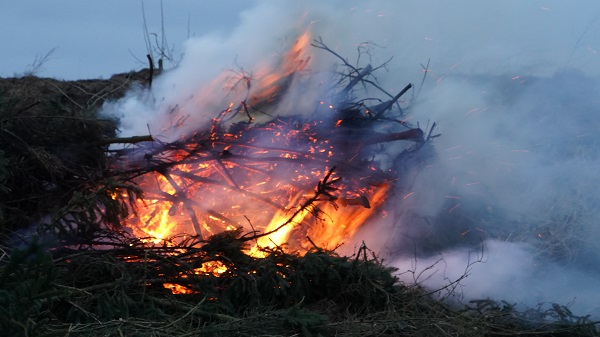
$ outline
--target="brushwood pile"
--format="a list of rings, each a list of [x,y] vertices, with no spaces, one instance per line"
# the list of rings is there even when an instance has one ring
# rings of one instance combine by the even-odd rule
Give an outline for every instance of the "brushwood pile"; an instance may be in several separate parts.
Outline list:
[[[111,144],[128,141],[136,144],[132,151],[147,151],[143,144],[148,138],[123,140],[116,137],[118,121],[100,117],[97,112],[104,102],[122,97],[131,86],[149,86],[149,72],[143,71],[116,75],[107,80],[63,81],[33,77],[0,79],[0,326],[5,336],[291,336],[373,336],[377,335],[426,336],[452,335],[461,336],[599,336],[598,322],[572,314],[567,307],[558,304],[521,311],[512,303],[484,299],[460,306],[436,300],[431,290],[399,282],[396,269],[389,267],[365,242],[352,256],[342,256],[311,241],[305,252],[290,252],[283,246],[264,248],[260,257],[249,254],[248,249],[261,234],[237,229],[210,235],[174,236],[157,245],[132,235],[122,221],[135,215],[134,201],[145,196],[133,176],[164,170],[168,162],[155,162],[136,171],[115,169],[114,161],[128,153],[109,150]],[[375,135],[370,138],[372,142],[410,141],[407,154],[420,150],[438,136],[433,129],[422,130],[416,126],[407,126],[405,132],[398,132],[391,136]],[[329,197],[335,185],[331,175],[322,175],[315,185],[315,200]],[[374,112],[372,118],[383,118],[405,92],[395,94]],[[340,89],[345,90],[352,80],[365,75],[364,69],[356,69]],[[363,127],[368,120],[349,118],[343,122],[355,128]],[[347,113],[360,111],[358,104],[348,108]],[[316,212],[309,199],[305,204],[309,211]]]

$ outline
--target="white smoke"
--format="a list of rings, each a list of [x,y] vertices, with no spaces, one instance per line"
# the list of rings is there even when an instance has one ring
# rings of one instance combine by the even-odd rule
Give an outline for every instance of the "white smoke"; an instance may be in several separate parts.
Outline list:
[[[222,86],[227,82],[227,77],[235,77],[241,71],[252,72],[258,68],[276,60],[280,53],[293,44],[301,24],[295,16],[298,12],[291,3],[284,6],[264,3],[241,14],[240,26],[230,34],[225,36],[214,34],[191,39],[186,42],[185,55],[178,67],[155,79],[151,92],[140,90],[130,92],[126,98],[107,104],[104,108],[104,114],[120,119],[121,136],[148,134],[148,127],[152,133],[171,139],[178,134],[164,135],[164,127],[176,124],[175,116],[190,115],[182,132],[203,128],[217,112],[226,108],[229,102],[226,97],[232,93]],[[211,86],[212,81],[219,81],[217,85]],[[175,109],[180,113],[174,114]]]
[[[298,32],[307,28],[352,63],[357,57],[357,46],[370,40],[371,52],[361,58],[377,66],[394,56],[378,79],[389,92],[397,93],[409,82],[416,84],[408,114],[423,126],[435,121],[442,136],[433,142],[437,156],[416,177],[409,190],[397,191],[398,199],[391,202],[398,214],[359,238],[396,257],[394,264],[402,270],[415,269],[413,254],[420,255],[416,268],[425,268],[443,255],[445,267],[431,269],[437,273],[422,284],[435,290],[463,274],[480,242],[484,247],[484,262],[472,265],[462,287],[464,299],[491,297],[533,306],[542,301],[573,302],[581,315],[593,310],[600,299],[592,282],[598,275],[599,204],[598,143],[600,101],[597,97],[600,87],[600,2],[587,0],[576,3],[556,0],[456,1],[412,0],[398,1],[263,2],[241,15],[241,25],[230,34],[204,36],[187,41],[185,56],[180,66],[156,79],[151,92],[133,91],[125,99],[106,105],[105,113],[120,118],[123,135],[146,134],[148,124],[153,133],[160,134],[160,126],[169,123],[169,112],[176,106],[192,115],[188,124],[196,128],[209,122],[216,109],[223,109],[224,91],[206,91],[205,86],[225,70],[242,68],[249,71],[269,61],[294,42]],[[336,61],[324,56],[312,64],[316,71],[328,68]],[[429,62],[426,79],[417,98],[424,66]]]

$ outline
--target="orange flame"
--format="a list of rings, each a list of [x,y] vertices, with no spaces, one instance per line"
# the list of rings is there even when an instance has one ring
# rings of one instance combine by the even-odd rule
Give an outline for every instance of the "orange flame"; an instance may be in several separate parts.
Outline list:
[[[259,67],[254,74],[253,79],[252,90],[248,98],[247,103],[251,105],[259,105],[262,103],[271,103],[277,99],[280,92],[292,83],[295,74],[305,69],[310,63],[311,58],[308,54],[307,48],[310,44],[310,32],[304,32],[299,37],[287,53],[282,56],[280,62],[272,66],[266,65]]]

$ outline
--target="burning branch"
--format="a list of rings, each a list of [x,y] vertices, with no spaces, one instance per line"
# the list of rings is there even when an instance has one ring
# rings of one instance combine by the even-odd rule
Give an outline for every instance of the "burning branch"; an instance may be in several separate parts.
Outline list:
[[[195,212],[190,203],[185,193],[173,178],[170,174],[165,171],[160,172],[167,180],[176,191],[175,195],[183,204],[187,210],[193,225],[194,230],[196,235],[201,238],[202,236],[201,228],[197,217]]]
[[[321,196],[326,196],[328,201],[333,202],[337,198],[330,193],[337,189],[331,185],[333,185],[341,179],[338,177],[330,179],[336,167],[332,167],[328,172],[324,178],[318,184],[313,196],[308,199],[295,211],[293,215],[288,218],[289,219],[274,229],[264,233],[255,235],[246,239],[247,240],[255,240],[259,238],[268,236],[293,223],[295,218],[300,214],[307,211],[316,216],[321,212],[319,208],[314,205],[319,201],[322,201]]]

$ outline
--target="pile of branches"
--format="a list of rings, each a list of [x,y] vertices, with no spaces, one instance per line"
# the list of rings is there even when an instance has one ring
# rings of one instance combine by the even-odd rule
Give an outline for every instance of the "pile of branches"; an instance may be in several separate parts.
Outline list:
[[[12,195],[13,199],[2,199],[3,230],[21,228],[29,220],[25,214],[51,214],[40,229],[45,235],[37,239],[20,241],[14,233],[0,245],[0,325],[4,334],[14,336],[153,336],[232,335],[241,336],[301,334],[305,335],[370,336],[380,335],[429,336],[449,335],[472,336],[503,336],[513,334],[528,336],[599,336],[598,323],[570,314],[567,308],[557,305],[550,308],[518,312],[513,305],[491,301],[475,302],[469,309],[454,308],[434,300],[419,285],[407,286],[397,281],[394,269],[387,266],[364,245],[352,257],[344,257],[313,244],[304,255],[287,252],[284,246],[264,250],[265,257],[259,258],[247,254],[249,245],[267,232],[226,231],[213,236],[174,237],[157,245],[128,234],[120,221],[130,215],[135,198],[142,197],[141,190],[132,182],[136,176],[152,172],[167,172],[175,163],[157,159],[164,148],[185,149],[190,155],[180,159],[199,158],[199,152],[180,142],[164,144],[160,151],[149,153],[148,165],[134,170],[117,171],[107,164],[107,145],[114,142],[114,123],[96,119],[92,107],[114,91],[89,98],[91,109],[81,103],[65,108],[70,96],[61,94],[55,117],[46,115],[50,110],[32,113],[40,105],[1,105],[0,134],[4,152],[0,152],[0,193]],[[344,130],[370,130],[372,123],[392,121],[407,130],[390,134],[372,134],[365,138],[370,145],[399,140],[414,140],[415,149],[437,136],[405,123],[390,112],[394,106],[396,114],[403,115],[397,100],[412,87],[408,86],[400,92],[372,105],[363,100],[348,105],[342,109]],[[357,84],[377,87],[371,76],[374,67],[354,67],[339,57],[344,66],[337,94],[347,98]],[[320,197],[330,197],[333,180],[331,169],[319,183],[314,196],[300,205],[299,209],[315,210],[314,204]],[[90,160],[78,156],[70,161],[61,155],[68,147],[83,146],[78,153],[91,155]],[[225,133],[232,131],[215,124],[213,130],[219,141],[227,141]],[[238,112],[252,120],[253,107],[244,103]],[[236,158],[224,149],[214,155],[218,158]],[[315,47],[334,53],[317,39]],[[355,169],[338,161],[339,170]],[[51,120],[52,124],[32,123],[39,120]],[[21,171],[31,175],[31,186]],[[196,144],[211,138],[196,139]],[[356,146],[348,144],[348,151]]]
[[[57,213],[61,213],[58,209],[67,204],[74,198],[82,200],[83,191],[98,189],[95,182],[102,178],[107,169],[106,146],[115,135],[116,121],[98,118],[97,111],[106,100],[122,97],[129,88],[140,80],[141,73],[117,74],[106,80],[61,81],[30,76],[15,78],[0,78],[0,233],[26,229],[46,216]]]
[[[252,91],[251,76],[242,72],[236,75],[235,91],[246,91],[245,99],[215,114],[210,125],[202,126],[172,142],[162,142],[156,138],[152,143],[137,143],[132,147],[116,150],[112,154],[113,178],[141,185],[148,200],[158,200],[178,214],[180,209],[187,214],[188,232],[201,238],[206,235],[202,227],[204,222],[213,232],[229,227],[237,227],[246,222],[258,222],[257,228],[263,229],[269,219],[256,219],[251,212],[264,210],[258,207],[243,210],[243,217],[231,218],[209,206],[216,203],[221,209],[229,209],[220,191],[227,190],[227,198],[241,200],[230,203],[237,207],[249,199],[275,211],[289,211],[287,191],[279,185],[291,185],[297,191],[309,191],[314,183],[313,177],[301,181],[296,177],[312,175],[335,166],[337,176],[343,178],[347,191],[356,191],[397,182],[398,178],[392,167],[399,166],[406,167],[416,160],[411,155],[438,136],[434,134],[435,124],[426,133],[419,126],[407,123],[399,101],[413,86],[409,84],[396,94],[385,92],[374,79],[373,72],[380,68],[369,65],[363,67],[353,66],[333,52],[319,39],[312,45],[337,56],[343,63],[343,71],[336,74],[339,78],[324,95],[323,100],[331,99],[332,105],[315,102],[315,111],[301,111],[284,117],[270,114],[269,109],[275,107],[290,88],[290,84],[298,74],[294,73],[280,79],[271,95],[256,99]],[[169,112],[169,118],[174,121],[172,131],[187,123],[189,109],[172,108]],[[378,153],[386,153],[385,146],[392,144],[399,149],[383,166],[372,158]],[[373,89],[378,95],[358,101],[353,95],[357,86]],[[360,200],[351,200],[354,204],[370,208],[369,200],[362,194]],[[258,184],[257,176],[263,179],[261,187],[270,193],[258,193],[251,189]],[[157,186],[156,179],[142,179],[148,175],[152,177],[161,176],[167,187]],[[326,200],[334,200],[333,195],[327,195]],[[140,223],[139,227],[148,227],[148,223]],[[404,141],[403,145],[394,145],[399,141]],[[157,209],[148,213],[159,214]],[[200,214],[208,215],[200,220]],[[352,184],[361,181],[362,185]]]

